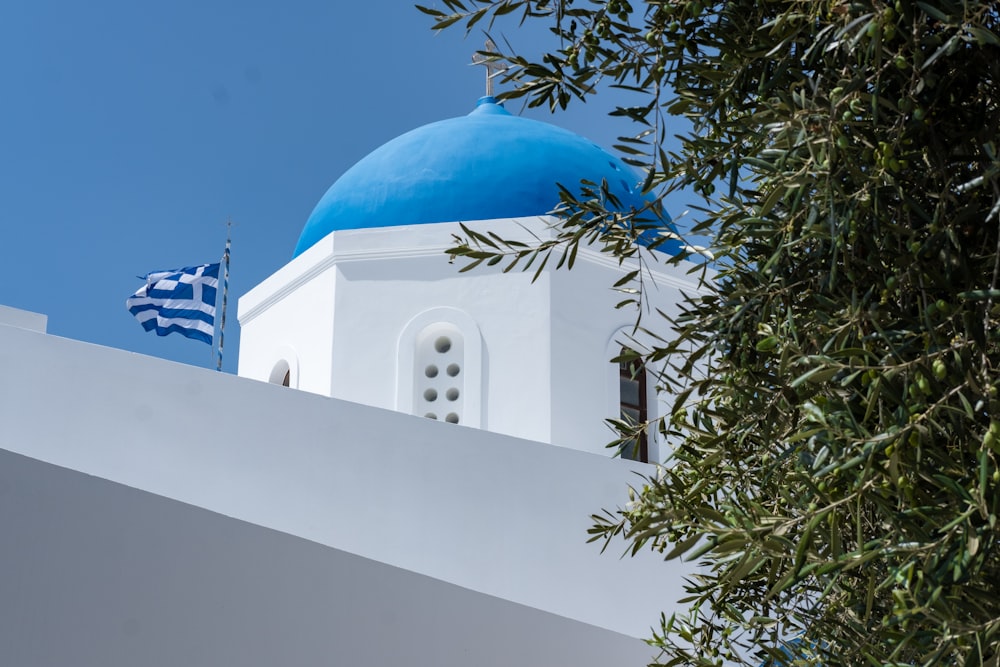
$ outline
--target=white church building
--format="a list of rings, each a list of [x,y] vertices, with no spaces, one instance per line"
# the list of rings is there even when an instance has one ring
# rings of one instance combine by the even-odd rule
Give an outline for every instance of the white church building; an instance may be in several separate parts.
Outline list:
[[[528,242],[551,235],[558,184],[605,183],[623,207],[643,206],[635,172],[590,141],[551,125],[511,115],[489,96],[468,115],[420,127],[374,150],[333,184],[305,224],[291,261],[238,300],[241,335],[238,377],[48,335],[44,316],[0,306],[0,535],[0,664],[13,666],[322,665],[380,666],[645,665],[656,653],[642,641],[681,595],[683,566],[648,552],[621,559],[625,542],[602,549],[587,542],[590,515],[628,502],[627,487],[652,474],[667,449],[652,433],[627,461],[604,446],[614,435],[603,420],[623,416],[653,417],[665,409],[650,383],[610,362],[626,341],[635,313],[614,308],[622,296],[610,287],[633,267],[582,247],[572,269],[502,272],[503,263],[462,272],[444,253],[463,226]],[[659,251],[642,250],[650,263],[652,307],[674,313],[681,294],[698,289],[685,264],[666,264]],[[217,437],[184,439],[149,425],[182,420],[193,431]],[[217,414],[241,415],[219,430]]]

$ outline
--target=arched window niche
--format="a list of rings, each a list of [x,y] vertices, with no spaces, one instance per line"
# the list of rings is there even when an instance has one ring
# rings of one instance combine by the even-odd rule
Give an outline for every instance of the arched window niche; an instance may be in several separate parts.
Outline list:
[[[658,416],[655,384],[648,369],[637,359],[629,361],[610,361],[621,357],[625,350],[643,351],[643,346],[633,338],[629,327],[622,327],[611,336],[607,345],[605,358],[609,360],[606,378],[606,401],[608,417],[632,423],[643,423]],[[647,428],[637,441],[622,449],[622,458],[643,462],[658,461],[659,450],[653,429]]]
[[[298,359],[294,351],[289,346],[283,346],[274,353],[274,360],[271,365],[271,370],[268,377],[269,383],[292,388],[298,388],[299,384]]]
[[[407,323],[399,338],[397,357],[397,410],[435,420],[481,428],[486,428],[483,380],[485,376],[483,365],[483,345],[479,327],[466,312],[452,308],[435,308],[421,313]]]

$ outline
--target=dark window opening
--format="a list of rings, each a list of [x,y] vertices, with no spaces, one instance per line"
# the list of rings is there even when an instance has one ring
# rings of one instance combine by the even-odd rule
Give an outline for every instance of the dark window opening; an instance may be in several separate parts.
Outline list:
[[[639,360],[632,360],[619,362],[620,418],[624,421],[631,424],[644,424],[648,418],[647,411],[647,385],[645,368]],[[621,457],[642,462],[648,462],[648,438],[644,428],[636,439],[624,444],[621,450]]]

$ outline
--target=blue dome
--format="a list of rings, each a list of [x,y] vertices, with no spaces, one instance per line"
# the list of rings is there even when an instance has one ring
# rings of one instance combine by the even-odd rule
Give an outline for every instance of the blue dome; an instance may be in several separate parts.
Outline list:
[[[300,236],[294,255],[298,256],[332,231],[431,223],[545,215],[559,203],[557,183],[569,188],[578,187],[582,178],[600,184],[604,179],[624,210],[641,208],[646,202],[640,192],[640,178],[631,168],[593,143],[569,131],[544,123],[511,115],[491,97],[483,97],[469,115],[425,125],[389,141],[354,165],[331,186],[312,212]]]

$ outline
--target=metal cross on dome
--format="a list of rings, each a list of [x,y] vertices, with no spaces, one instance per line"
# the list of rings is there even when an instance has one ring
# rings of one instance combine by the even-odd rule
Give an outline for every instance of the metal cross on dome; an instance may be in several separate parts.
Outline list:
[[[508,70],[506,65],[478,52],[472,55],[472,65],[483,65],[486,69],[487,73],[486,82],[486,96],[492,97],[494,92],[493,78]],[[498,53],[495,43],[488,38],[485,43],[485,52],[490,53]]]

